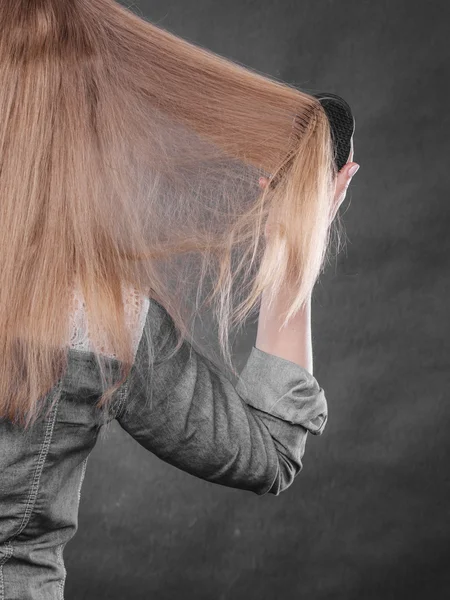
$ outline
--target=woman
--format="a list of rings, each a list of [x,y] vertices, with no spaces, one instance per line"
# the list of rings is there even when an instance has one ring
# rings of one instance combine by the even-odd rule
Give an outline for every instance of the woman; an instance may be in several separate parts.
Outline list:
[[[207,481],[264,494],[281,494],[301,471],[307,433],[322,434],[328,416],[325,394],[313,375],[310,318],[311,294],[327,255],[332,225],[350,180],[350,161],[337,174],[329,122],[320,102],[313,96],[224,59],[152,25],[111,0],[2,0],[0,7],[0,62],[1,76],[0,171],[2,243],[0,297],[0,599],[62,599],[65,579],[63,548],[76,531],[78,505],[87,459],[99,435],[114,418],[142,445],[168,463]],[[259,306],[257,340],[235,386],[229,339],[233,324],[239,326]],[[218,327],[219,357],[187,325],[192,316],[199,316],[203,305],[209,307]]]

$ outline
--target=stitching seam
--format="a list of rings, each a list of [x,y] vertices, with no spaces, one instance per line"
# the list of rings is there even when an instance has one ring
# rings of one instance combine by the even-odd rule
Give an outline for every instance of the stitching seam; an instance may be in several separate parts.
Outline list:
[[[63,552],[64,546],[66,544],[61,544],[58,548],[58,553],[59,561],[61,565],[63,572],[63,576],[59,583],[59,600],[64,600],[64,589],[67,572],[65,568],[63,556]]]
[[[4,580],[3,573],[3,566],[6,561],[12,556],[13,550],[12,546],[7,542],[4,545],[5,552],[5,556],[1,559],[0,566],[0,600],[5,600]]]
[[[120,391],[120,399],[118,405],[118,407],[116,413],[116,419],[122,416],[123,411],[124,413],[125,405],[125,401],[127,397],[128,393],[128,387],[129,383],[127,380],[123,385],[122,389]]]
[[[6,552],[6,556],[1,560],[0,569],[0,600],[5,600],[4,591],[4,580],[3,565],[12,557],[14,549],[11,542],[20,535],[27,525],[30,519],[38,494],[40,480],[43,468],[49,449],[51,441],[62,389],[62,380],[59,380],[58,384],[54,393],[57,394],[57,400],[49,415],[45,429],[44,437],[35,469],[25,511],[21,522],[18,528],[7,541],[4,545]]]
[[[8,541],[11,541],[17,537],[24,529],[28,523],[36,500],[39,487],[40,479],[44,465],[49,449],[60,398],[61,390],[61,380],[58,385],[58,398],[49,416],[45,431],[44,440],[42,444],[31,487],[26,507],[21,524],[16,532],[10,537]]]

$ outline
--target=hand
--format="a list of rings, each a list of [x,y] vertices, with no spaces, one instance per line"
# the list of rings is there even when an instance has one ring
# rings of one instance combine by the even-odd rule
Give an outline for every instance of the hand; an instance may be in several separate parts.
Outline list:
[[[332,223],[337,213],[340,206],[345,199],[347,191],[353,176],[356,172],[351,175],[348,173],[352,166],[356,165],[359,167],[353,160],[353,139],[352,137],[351,148],[348,161],[336,176],[335,185],[335,193],[333,202],[330,211],[330,218],[329,223]],[[265,177],[261,177],[259,180],[259,184],[262,189],[269,184],[269,179]],[[269,221],[274,217],[269,216],[266,225],[265,234],[267,238],[270,229],[270,225]]]
[[[357,170],[350,176],[349,170],[354,166],[359,166],[357,163],[353,162],[353,156],[354,152],[353,143],[353,137],[351,140],[351,148],[347,163],[342,168],[337,175],[335,183],[336,185],[334,199],[330,213],[330,226],[333,221],[337,213],[340,206],[345,199],[348,188],[354,175],[356,174]]]

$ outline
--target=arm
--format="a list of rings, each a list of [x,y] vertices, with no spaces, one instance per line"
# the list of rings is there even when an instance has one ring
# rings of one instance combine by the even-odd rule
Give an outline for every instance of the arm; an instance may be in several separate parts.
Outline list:
[[[291,361],[304,367],[312,374],[313,370],[312,342],[311,337],[311,297],[306,304],[303,310],[299,311],[289,323],[289,327],[279,331],[282,320],[280,316],[282,312],[288,305],[288,296],[286,290],[280,290],[273,306],[269,310],[267,296],[263,291],[259,317],[256,347],[269,353]],[[351,141],[351,148],[347,163],[339,172],[335,180],[335,193],[330,212],[330,226],[333,221],[345,197],[352,178],[359,168],[358,164],[353,162],[354,149],[352,136]],[[272,211],[266,224],[265,236],[269,238],[275,213]],[[269,179],[261,176],[259,183],[261,188],[265,188],[269,183]]]
[[[290,320],[289,327],[279,331],[282,321],[280,317],[283,309],[287,307],[287,298],[281,291],[270,310],[265,293],[263,291],[259,316],[256,343],[256,347],[266,352],[291,361],[302,366],[312,374],[313,370],[312,340],[311,333],[311,296],[303,308]]]
[[[117,416],[119,424],[143,446],[166,462],[188,473],[210,482],[251,491],[259,495],[270,493],[277,495],[291,485],[301,468],[307,433],[321,434],[327,419],[327,406],[324,393],[312,375],[303,367],[290,361],[267,353],[254,346],[235,388],[208,359],[200,355],[186,341],[176,354],[164,361],[157,358],[152,370],[148,368],[149,359],[147,339],[143,334],[136,356],[135,363],[127,381],[128,388],[125,401]],[[152,299],[144,328],[151,328],[158,354],[165,354],[175,345],[175,331],[172,319],[160,304]]]

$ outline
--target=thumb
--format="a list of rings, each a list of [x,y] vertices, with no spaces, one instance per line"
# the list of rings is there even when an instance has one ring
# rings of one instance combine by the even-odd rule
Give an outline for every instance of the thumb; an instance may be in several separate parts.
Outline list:
[[[341,204],[342,204],[345,199],[347,190],[351,182],[352,178],[361,166],[356,163],[352,162],[345,165],[338,174],[336,183],[334,199],[330,214],[330,222],[333,221]]]

